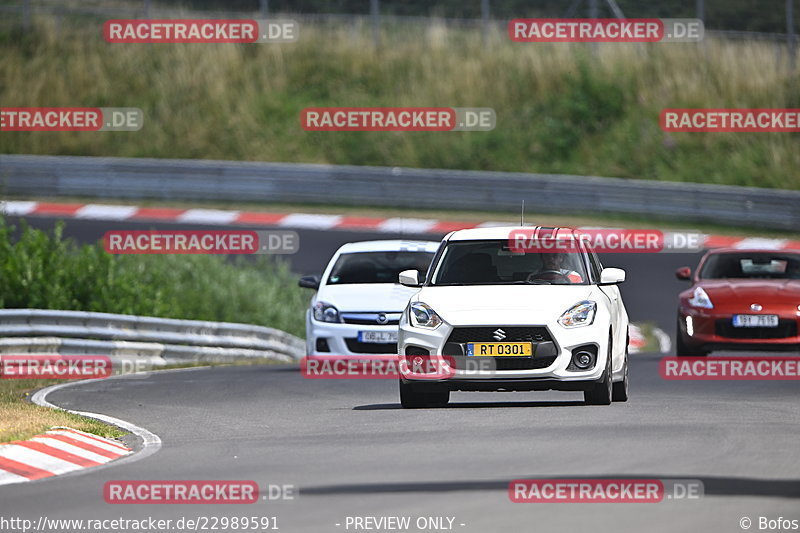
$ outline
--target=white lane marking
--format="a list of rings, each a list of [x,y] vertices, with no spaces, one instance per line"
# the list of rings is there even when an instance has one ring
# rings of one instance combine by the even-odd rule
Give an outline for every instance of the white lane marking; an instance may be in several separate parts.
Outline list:
[[[83,467],[47,454],[18,445],[10,444],[0,447],[0,457],[15,461],[43,470],[56,474],[69,472]]]
[[[296,213],[287,215],[277,223],[282,227],[289,227],[315,229],[329,229],[334,227],[340,223],[342,216],[338,215],[310,214]]]
[[[734,245],[735,248],[740,249],[754,248],[765,249],[782,249],[785,245],[787,241],[786,239],[749,238],[745,238]]]
[[[232,224],[240,215],[239,211],[218,210],[208,209],[188,209],[175,219],[180,222],[193,223],[198,223],[224,225]]]
[[[656,327],[652,330],[658,341],[661,353],[666,354],[671,352],[672,346],[671,339],[669,335],[661,329]]]
[[[49,447],[69,453],[99,463],[105,463],[113,459],[95,453],[75,445],[64,442],[53,438],[49,438],[45,436],[39,436],[29,439],[33,442],[37,442]]]
[[[0,485],[10,484],[28,481],[28,478],[11,473],[0,469]]]
[[[49,431],[46,434],[53,435],[60,435],[86,444],[87,445],[107,451],[116,455],[126,455],[128,452],[110,444],[86,437],[85,436],[67,431],[59,430]]]
[[[0,212],[10,215],[20,216],[29,214],[34,211],[38,205],[38,202],[28,201],[8,201],[4,202],[0,202]]]
[[[491,221],[487,221],[474,226],[477,228],[484,228],[499,227],[513,225],[512,223],[506,222]]]
[[[376,229],[382,232],[419,233],[428,233],[433,227],[440,222],[436,220],[411,218],[389,218],[378,225]]]
[[[75,214],[76,218],[98,219],[109,220],[125,220],[131,217],[138,211],[138,207],[132,206],[109,205],[99,204],[87,204],[77,210]]]

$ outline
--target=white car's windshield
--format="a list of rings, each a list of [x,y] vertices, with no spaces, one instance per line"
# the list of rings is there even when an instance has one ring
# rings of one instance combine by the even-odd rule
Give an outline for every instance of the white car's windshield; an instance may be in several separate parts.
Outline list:
[[[427,252],[393,251],[345,253],[339,256],[327,280],[327,285],[383,283],[398,283],[399,272],[411,269],[426,272],[434,254]]]
[[[523,284],[588,284],[588,278],[581,253],[577,252],[517,252],[509,249],[508,240],[482,240],[480,241],[456,241],[448,243],[436,267],[431,284],[436,286],[449,285]]]

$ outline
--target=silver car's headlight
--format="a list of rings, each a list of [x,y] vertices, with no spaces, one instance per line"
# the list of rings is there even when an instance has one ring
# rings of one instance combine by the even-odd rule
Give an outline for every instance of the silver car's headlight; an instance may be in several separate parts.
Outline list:
[[[409,304],[409,320],[412,326],[424,328],[435,329],[442,324],[442,320],[431,307],[421,302],[417,302]]]
[[[571,328],[587,326],[593,323],[597,310],[596,302],[586,300],[578,303],[563,313],[558,320],[559,324],[566,328]]]
[[[315,320],[323,322],[337,323],[341,322],[338,309],[333,305],[326,302],[319,301],[314,304],[313,311],[313,315]]]

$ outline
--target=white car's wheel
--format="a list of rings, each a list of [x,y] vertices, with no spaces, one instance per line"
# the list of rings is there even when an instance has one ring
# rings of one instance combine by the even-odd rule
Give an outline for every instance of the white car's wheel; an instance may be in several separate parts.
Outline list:
[[[427,386],[422,389],[411,384],[400,381],[399,385],[401,404],[403,408],[418,408],[443,407],[447,405],[449,401],[449,390],[443,387]]]
[[[625,355],[623,371],[623,380],[613,384],[612,400],[615,402],[626,402],[629,397],[629,378],[628,355],[627,345]]]
[[[609,405],[612,403],[613,389],[612,366],[612,350],[611,339],[609,339],[609,346],[605,369],[602,380],[594,384],[590,390],[584,392],[584,400],[587,405]]]

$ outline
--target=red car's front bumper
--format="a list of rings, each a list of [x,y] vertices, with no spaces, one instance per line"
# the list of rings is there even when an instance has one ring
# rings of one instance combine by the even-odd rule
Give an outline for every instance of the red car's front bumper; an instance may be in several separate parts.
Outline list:
[[[800,350],[800,313],[796,311],[777,313],[779,320],[778,327],[733,327],[733,314],[754,314],[743,310],[709,309],[696,309],[688,306],[679,308],[678,335],[682,336],[683,343],[687,346],[707,351],[716,350],[740,350],[744,349],[773,351]],[[687,316],[691,318],[691,322],[687,325]]]

